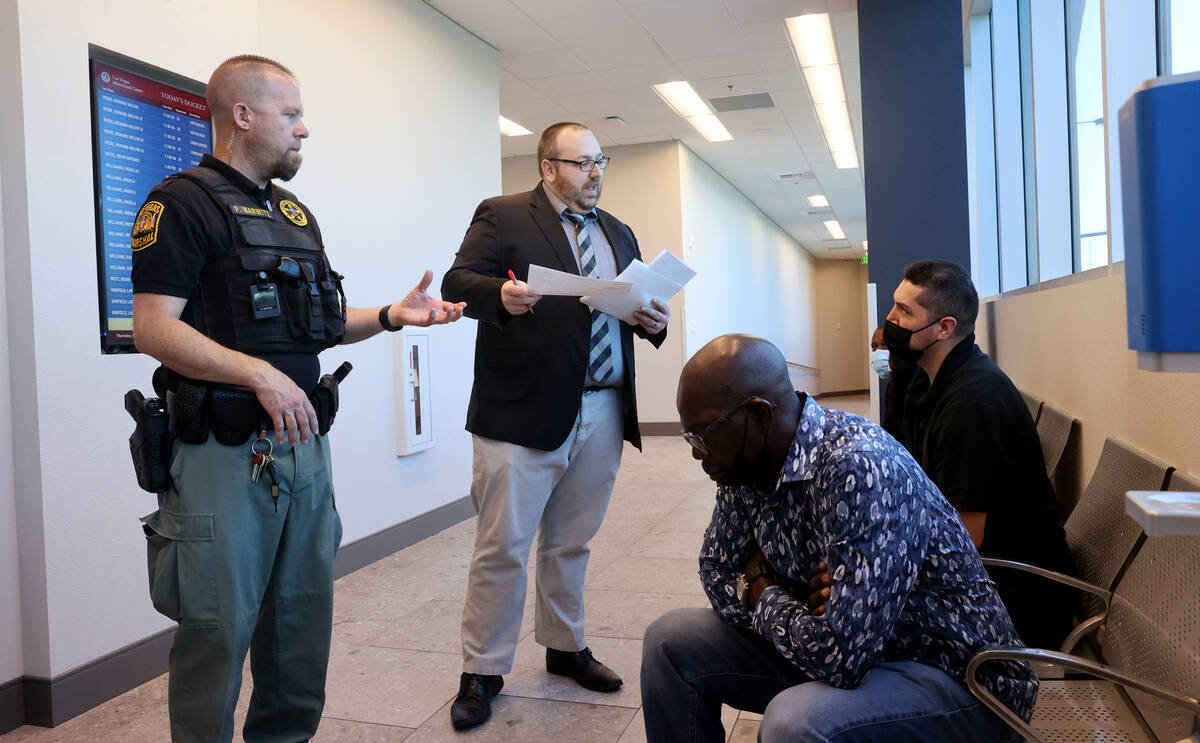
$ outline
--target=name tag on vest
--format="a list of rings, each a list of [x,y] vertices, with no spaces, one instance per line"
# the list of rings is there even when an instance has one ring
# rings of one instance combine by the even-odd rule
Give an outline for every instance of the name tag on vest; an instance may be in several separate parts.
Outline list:
[[[252,207],[236,204],[232,204],[230,207],[232,213],[236,215],[267,218],[269,219],[273,216],[268,210],[256,207]]]

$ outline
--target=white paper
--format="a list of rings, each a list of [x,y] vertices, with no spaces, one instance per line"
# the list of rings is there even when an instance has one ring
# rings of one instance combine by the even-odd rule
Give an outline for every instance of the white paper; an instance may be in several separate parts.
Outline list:
[[[668,251],[663,250],[649,265],[649,267],[681,287],[687,283],[696,275],[696,271],[689,266],[683,261]]]
[[[588,295],[606,297],[623,297],[629,293],[631,286],[630,282],[619,280],[604,280],[585,277],[575,274],[563,272],[537,265],[530,265],[527,282],[531,290],[545,296],[579,296]]]
[[[618,281],[630,282],[633,286],[625,297],[613,297],[590,295],[581,297],[581,301],[589,306],[618,318],[630,324],[637,324],[632,314],[643,306],[650,306],[651,299],[657,299],[666,304],[697,273],[680,259],[667,251],[662,251],[649,266],[636,259],[617,277]]]

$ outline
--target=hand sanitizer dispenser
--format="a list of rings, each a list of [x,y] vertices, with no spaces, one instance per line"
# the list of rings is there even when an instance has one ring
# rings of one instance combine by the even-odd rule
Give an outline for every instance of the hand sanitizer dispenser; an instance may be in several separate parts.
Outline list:
[[[1200,118],[1200,72],[1148,80],[1135,90],[1119,111],[1120,162],[1126,260],[1125,273],[1129,348],[1137,351],[1139,368],[1152,371],[1200,371],[1200,166],[1200,138],[1197,134],[1197,122]]]

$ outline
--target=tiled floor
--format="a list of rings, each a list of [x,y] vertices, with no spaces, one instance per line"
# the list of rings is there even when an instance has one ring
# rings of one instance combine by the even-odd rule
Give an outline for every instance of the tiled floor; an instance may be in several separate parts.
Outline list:
[[[645,741],[638,689],[641,641],[646,625],[671,607],[708,605],[697,578],[697,553],[710,514],[714,488],[679,437],[648,437],[642,454],[628,446],[605,524],[594,541],[586,586],[588,640],[596,655],[625,679],[620,692],[607,694],[585,691],[573,682],[545,673],[543,650],[532,641],[532,583],[515,663],[488,723],[466,734],[452,731],[448,707],[456,692],[461,664],[459,626],[474,535],[473,518],[343,578],[336,582],[334,629],[324,719],[314,741],[372,743],[459,741],[630,743]],[[169,740],[165,674],[54,729],[27,726],[0,737],[6,743],[143,743]],[[724,719],[729,740],[744,743],[756,740],[759,716],[726,708]],[[826,405],[865,413],[865,396],[829,398]],[[251,680],[247,671],[237,722],[239,729],[246,707]]]

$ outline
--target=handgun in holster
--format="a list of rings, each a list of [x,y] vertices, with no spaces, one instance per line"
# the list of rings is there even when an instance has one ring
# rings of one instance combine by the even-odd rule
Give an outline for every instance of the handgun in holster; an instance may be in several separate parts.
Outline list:
[[[349,362],[343,362],[334,373],[323,375],[312,395],[311,400],[318,419],[318,433],[323,436],[327,434],[331,427],[339,407],[339,401],[338,388],[340,383],[349,373],[353,367]]]
[[[141,488],[152,493],[159,493],[173,487],[170,475],[170,464],[174,437],[170,430],[169,417],[161,399],[157,397],[145,398],[139,390],[133,388],[124,395],[124,406],[135,422],[135,429],[129,440],[130,450],[138,483]]]

